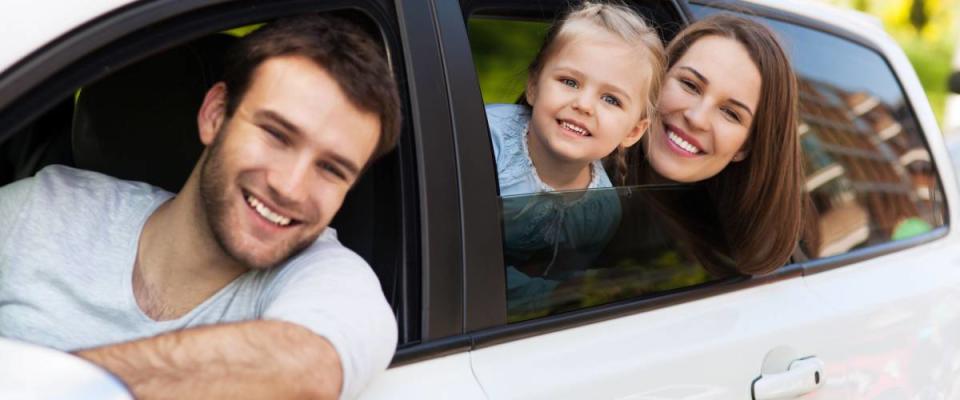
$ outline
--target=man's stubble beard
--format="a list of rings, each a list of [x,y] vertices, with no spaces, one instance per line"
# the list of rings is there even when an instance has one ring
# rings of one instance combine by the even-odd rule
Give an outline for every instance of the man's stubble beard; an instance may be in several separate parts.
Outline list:
[[[311,245],[316,239],[319,233],[313,237],[297,241],[293,239],[280,242],[272,249],[267,250],[273,254],[265,260],[257,261],[254,255],[242,252],[236,236],[231,236],[230,217],[230,208],[232,197],[237,195],[227,187],[229,181],[225,167],[222,143],[228,132],[226,131],[227,121],[225,120],[209,149],[201,167],[199,186],[199,192],[207,223],[215,241],[224,254],[248,269],[266,269],[271,268],[285,261],[299,253]],[[242,199],[244,208],[246,199]]]

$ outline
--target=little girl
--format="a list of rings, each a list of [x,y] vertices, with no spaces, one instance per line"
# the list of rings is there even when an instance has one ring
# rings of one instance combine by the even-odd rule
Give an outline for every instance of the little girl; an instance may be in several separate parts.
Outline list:
[[[588,2],[578,5],[551,27],[540,50],[529,67],[526,89],[517,105],[499,104],[486,107],[497,166],[500,192],[503,198],[504,240],[507,269],[508,312],[513,319],[522,319],[519,313],[539,312],[560,282],[576,276],[603,247],[619,224],[620,206],[615,189],[587,192],[582,190],[613,187],[601,161],[607,157],[615,165],[618,183],[622,184],[626,174],[625,149],[635,144],[651,124],[665,63],[663,46],[656,32],[645,24],[642,18],[626,6]],[[579,190],[580,192],[545,194],[549,192]]]

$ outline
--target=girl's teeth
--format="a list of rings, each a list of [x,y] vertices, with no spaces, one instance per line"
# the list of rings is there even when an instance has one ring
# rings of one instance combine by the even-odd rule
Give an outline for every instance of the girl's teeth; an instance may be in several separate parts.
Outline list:
[[[579,135],[584,136],[586,135],[586,131],[582,128],[576,126],[567,122],[562,122],[562,126],[567,129],[573,131]]]
[[[700,152],[700,149],[686,141],[674,133],[669,131],[668,135],[669,139],[675,144],[685,150],[691,153],[696,154]]]

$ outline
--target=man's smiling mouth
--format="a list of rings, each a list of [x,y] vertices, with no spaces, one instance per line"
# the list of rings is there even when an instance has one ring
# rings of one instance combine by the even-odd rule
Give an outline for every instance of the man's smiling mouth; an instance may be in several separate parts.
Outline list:
[[[268,221],[278,226],[284,227],[288,226],[293,222],[292,218],[280,214],[269,208],[258,199],[250,194],[246,194],[246,200],[247,204],[262,217]]]

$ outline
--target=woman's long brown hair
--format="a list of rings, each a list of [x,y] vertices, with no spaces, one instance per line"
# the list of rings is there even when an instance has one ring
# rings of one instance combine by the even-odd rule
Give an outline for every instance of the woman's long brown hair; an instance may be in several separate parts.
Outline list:
[[[744,46],[761,75],[761,93],[754,120],[744,147],[748,154],[744,160],[731,163],[717,175],[702,182],[716,209],[721,229],[730,246],[736,271],[743,274],[759,274],[769,272],[785,264],[796,248],[803,231],[810,231],[803,226],[803,217],[807,210],[813,211],[804,200],[804,181],[798,137],[798,83],[787,56],[773,32],[769,28],[745,18],[722,14],[705,18],[685,28],[667,47],[668,64],[671,68],[697,40],[709,36],[719,36],[735,40]],[[647,162],[638,159],[639,179],[648,181],[652,171]]]

